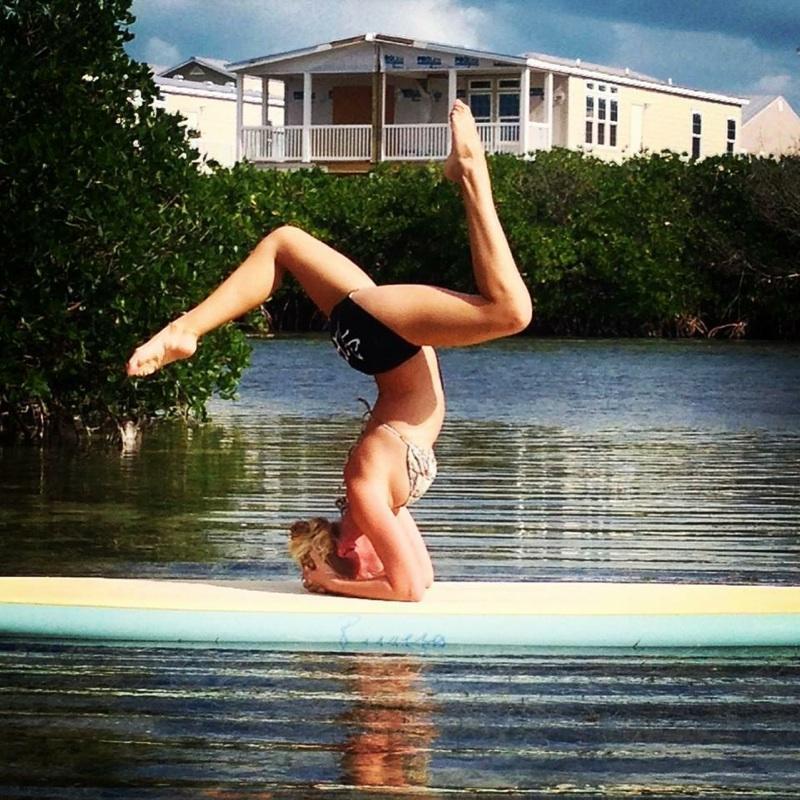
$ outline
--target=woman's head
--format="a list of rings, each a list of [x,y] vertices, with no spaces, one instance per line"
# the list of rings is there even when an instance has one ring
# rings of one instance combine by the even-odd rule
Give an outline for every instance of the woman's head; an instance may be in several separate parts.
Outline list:
[[[300,567],[311,567],[315,557],[328,562],[336,552],[336,543],[339,533],[339,522],[330,522],[327,518],[315,517],[307,520],[299,520],[293,523],[290,528],[290,537],[288,546],[291,557],[297,562]]]

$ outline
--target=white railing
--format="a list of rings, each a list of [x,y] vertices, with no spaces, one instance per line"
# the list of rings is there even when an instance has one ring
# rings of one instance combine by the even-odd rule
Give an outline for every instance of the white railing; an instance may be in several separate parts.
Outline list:
[[[293,161],[302,159],[302,126],[256,126],[243,128],[242,134],[243,148],[243,156],[252,161],[280,161],[289,160]]]
[[[311,154],[312,160],[370,160],[372,151],[372,126],[368,124],[360,125],[315,125],[311,127]]]
[[[383,156],[385,160],[436,160],[446,158],[449,150],[449,126],[445,122],[436,124],[393,124],[384,126],[384,137]]]
[[[420,124],[393,124],[384,126],[382,159],[387,160],[441,160],[446,158],[450,145],[449,126],[445,123],[424,123]],[[372,125],[311,125],[310,161],[361,161],[370,159],[372,150]],[[303,157],[303,126],[251,126],[242,130],[243,156],[252,161],[301,161]],[[522,154],[521,127],[519,122],[478,123],[479,136],[487,152]],[[527,151],[547,149],[549,144],[548,125],[544,123],[529,123]]]
[[[512,153],[517,154],[521,153],[522,144],[521,139],[521,126],[519,122],[501,122],[497,123],[477,123],[479,134],[487,153]]]
[[[311,127],[311,160],[369,160],[371,156],[371,125],[316,125]],[[303,156],[303,126],[252,126],[243,128],[243,156],[252,161],[301,161]]]
[[[545,123],[529,123],[529,132],[528,151],[548,150],[550,146],[550,138],[548,132],[550,126]]]

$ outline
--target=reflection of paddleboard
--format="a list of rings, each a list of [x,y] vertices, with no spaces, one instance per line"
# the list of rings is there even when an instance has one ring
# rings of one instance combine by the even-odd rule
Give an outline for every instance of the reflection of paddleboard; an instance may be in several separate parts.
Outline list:
[[[0,577],[0,634],[102,640],[189,642],[245,642],[278,645],[436,650],[450,645],[505,647],[528,646],[628,647],[800,645],[800,587],[601,583],[436,583],[421,603],[386,602],[307,594],[298,583],[264,582],[211,583],[129,579]]]

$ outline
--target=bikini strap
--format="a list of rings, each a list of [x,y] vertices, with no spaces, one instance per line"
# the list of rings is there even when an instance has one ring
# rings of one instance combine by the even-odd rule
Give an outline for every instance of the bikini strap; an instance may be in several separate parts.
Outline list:
[[[388,430],[401,440],[406,446],[410,446],[413,444],[408,439],[389,423],[381,423],[378,427],[382,427]]]

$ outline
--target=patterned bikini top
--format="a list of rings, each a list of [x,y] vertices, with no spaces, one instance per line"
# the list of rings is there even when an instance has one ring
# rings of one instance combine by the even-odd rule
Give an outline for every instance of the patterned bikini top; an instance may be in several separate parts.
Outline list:
[[[377,426],[389,431],[403,442],[407,447],[406,464],[409,483],[409,494],[407,500],[402,505],[410,506],[424,496],[437,476],[437,462],[433,449],[423,447],[409,440],[389,423],[381,423]],[[346,511],[348,503],[346,495],[346,488],[343,482],[341,488],[342,494],[335,502],[337,508],[342,514]],[[365,429],[371,415],[371,408],[365,400],[359,398],[367,407],[364,424]],[[357,441],[350,450],[348,457],[357,444]]]

